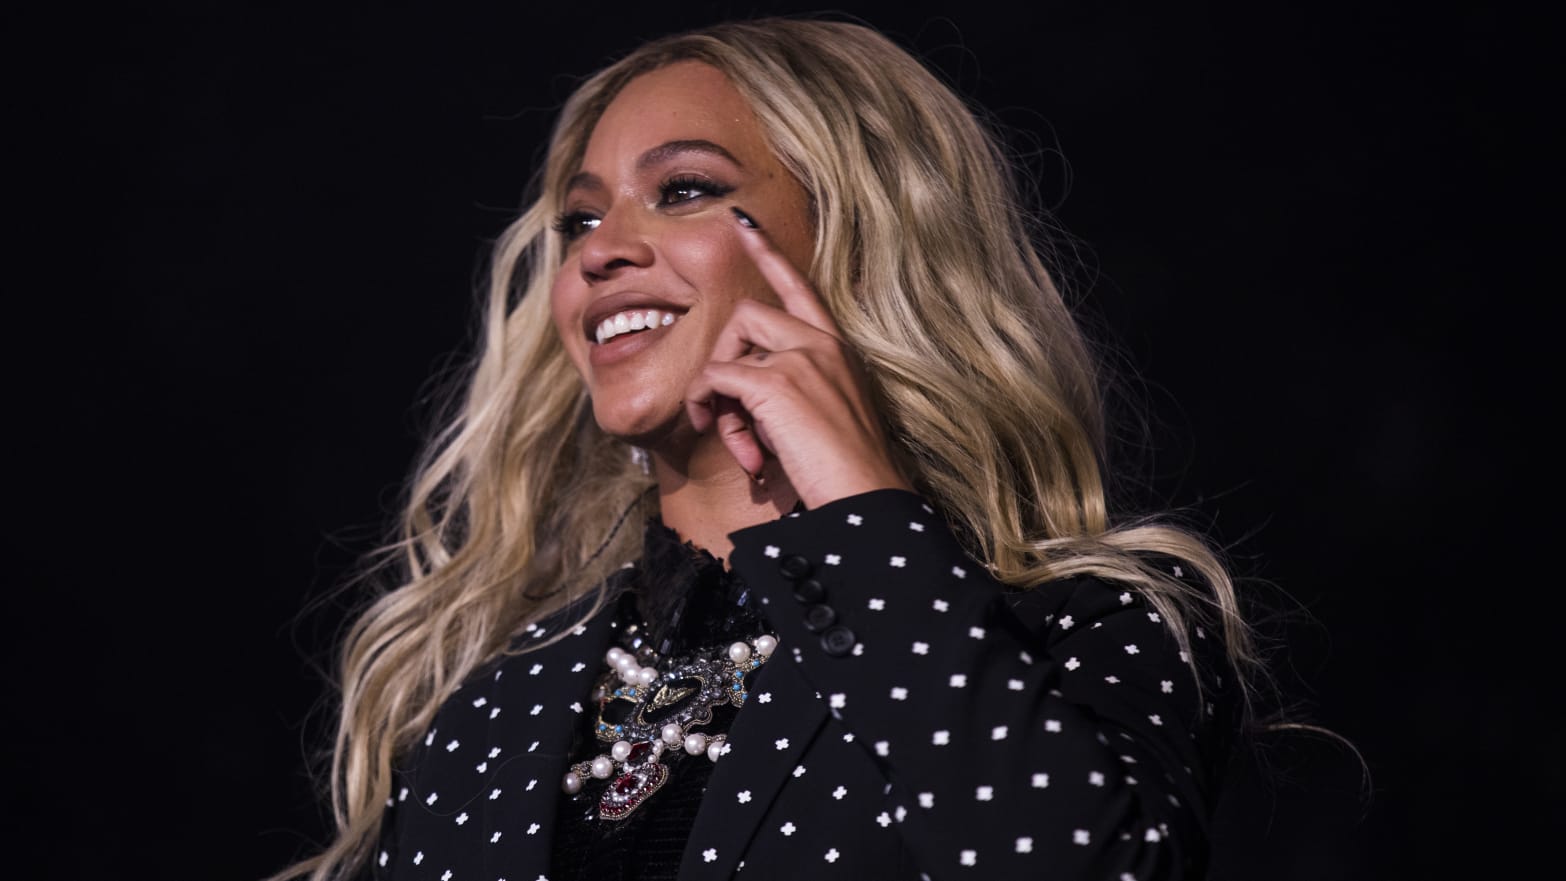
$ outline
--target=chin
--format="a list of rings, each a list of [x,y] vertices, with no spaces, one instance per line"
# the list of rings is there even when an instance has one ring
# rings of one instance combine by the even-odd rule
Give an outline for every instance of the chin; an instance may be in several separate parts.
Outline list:
[[[685,434],[694,434],[682,406],[658,408],[640,407],[607,407],[594,398],[594,416],[599,428],[607,434],[632,445],[648,449],[662,449]]]

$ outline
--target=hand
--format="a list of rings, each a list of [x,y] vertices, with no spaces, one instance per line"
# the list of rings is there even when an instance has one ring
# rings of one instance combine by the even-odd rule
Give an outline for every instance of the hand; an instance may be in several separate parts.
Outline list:
[[[699,434],[715,426],[725,447],[748,474],[759,475],[768,452],[775,456],[799,498],[811,508],[848,496],[880,488],[912,488],[897,467],[875,408],[864,368],[845,343],[832,317],[808,281],[745,214],[735,208],[739,235],[745,248],[781,301],[781,309],[751,300],[740,301],[715,343],[711,359],[688,389],[685,398],[688,417]]]

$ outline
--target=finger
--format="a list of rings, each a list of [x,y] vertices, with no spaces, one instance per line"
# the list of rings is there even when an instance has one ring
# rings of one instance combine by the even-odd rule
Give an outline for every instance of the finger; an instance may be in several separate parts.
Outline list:
[[[716,424],[719,413],[720,396],[709,386],[698,382],[691,385],[683,402],[689,421],[697,435],[706,434]]]
[[[840,337],[836,323],[811,284],[787,256],[776,248],[769,237],[749,215],[737,207],[731,207],[741,231],[740,238],[743,246],[779,297],[786,311],[834,337]]]
[[[713,361],[704,366],[686,390],[686,409],[698,433],[705,433],[715,426],[723,442],[743,468],[754,476],[763,465],[768,448],[756,415],[758,407],[764,409],[768,401],[780,391],[777,384],[780,377],[751,359],[768,357],[765,352],[740,361]]]
[[[748,415],[739,402],[732,397],[718,396],[716,407],[716,424],[719,437],[741,468],[753,477],[759,475],[764,464],[765,453],[753,429]]]
[[[800,318],[784,311],[753,300],[742,300],[737,303],[733,312],[714,343],[711,360],[730,361],[746,356],[755,348],[765,352],[779,352],[795,349],[813,349],[825,344],[837,344],[839,340]]]

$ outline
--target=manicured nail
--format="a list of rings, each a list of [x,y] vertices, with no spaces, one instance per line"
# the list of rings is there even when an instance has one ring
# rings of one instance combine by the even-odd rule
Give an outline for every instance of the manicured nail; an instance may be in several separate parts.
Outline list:
[[[746,227],[754,230],[760,228],[758,223],[747,214],[737,207],[731,206],[731,210],[741,224]]]

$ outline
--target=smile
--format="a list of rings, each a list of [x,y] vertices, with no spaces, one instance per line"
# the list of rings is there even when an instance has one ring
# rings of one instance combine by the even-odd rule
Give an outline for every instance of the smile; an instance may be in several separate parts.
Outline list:
[[[636,309],[618,312],[599,323],[595,330],[596,342],[601,345],[618,336],[671,325],[679,318],[678,314],[671,311],[655,309]]]

